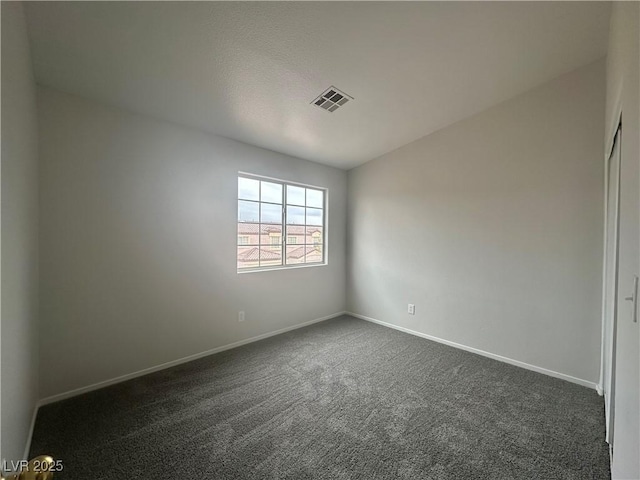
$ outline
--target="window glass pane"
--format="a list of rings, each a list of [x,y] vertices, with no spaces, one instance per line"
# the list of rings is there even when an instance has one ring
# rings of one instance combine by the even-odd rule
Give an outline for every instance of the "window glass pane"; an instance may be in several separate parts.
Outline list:
[[[273,266],[282,265],[282,246],[264,246],[260,248],[260,267],[269,266]]]
[[[277,235],[270,235],[270,244],[273,245],[281,245],[281,236]]]
[[[280,205],[276,205],[263,203],[261,205],[261,223],[282,223],[282,208]]]
[[[238,222],[259,222],[259,203],[240,200],[238,202]]]
[[[250,268],[254,268],[259,266],[259,251],[258,247],[251,247],[239,246],[237,250],[237,268],[240,269]]]
[[[306,206],[311,207],[323,208],[323,196],[324,192],[319,190],[311,189],[306,189]]]
[[[262,224],[261,227],[260,244],[264,246],[272,244],[272,238],[277,237],[282,238],[282,228],[281,224],[275,225]]]
[[[287,246],[286,251],[286,264],[288,265],[301,264],[305,263],[305,244],[300,246]]]
[[[305,225],[305,208],[301,207],[287,206],[287,224],[292,224]]]
[[[323,209],[307,208],[306,211],[306,225],[314,225],[323,226]]]
[[[287,185],[287,204],[291,204],[303,206],[305,205],[305,188]]]
[[[261,201],[265,202],[269,202],[282,204],[282,185],[274,183],[262,181],[261,184]]]
[[[323,261],[323,249],[322,245],[306,245],[306,263],[318,263]]]
[[[238,199],[255,200],[259,200],[259,181],[242,177],[238,177]]]
[[[247,245],[257,245],[259,242],[259,224],[255,223],[237,223],[238,244],[243,244],[240,240],[241,237],[245,237],[248,238]]]
[[[313,226],[311,227],[306,227],[306,236],[305,243],[315,245],[324,243],[323,238],[323,227],[319,226]]]
[[[287,225],[286,230],[287,235],[288,243],[293,244],[306,244],[305,235],[305,227],[301,225]]]

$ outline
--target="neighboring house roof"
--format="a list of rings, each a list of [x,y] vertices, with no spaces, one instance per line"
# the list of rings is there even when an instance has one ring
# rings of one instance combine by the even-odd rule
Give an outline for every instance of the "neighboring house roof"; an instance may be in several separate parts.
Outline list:
[[[303,246],[295,248],[296,249],[289,249],[287,253],[287,258],[292,258],[299,259],[305,256],[305,247],[303,244]]]
[[[257,234],[260,232],[261,234],[282,233],[282,225],[263,224],[253,223],[238,222],[238,235],[247,234]],[[305,235],[305,227],[307,230],[307,234],[312,234],[316,232],[322,232],[321,227],[313,226],[306,227],[303,225],[288,225],[286,230],[288,235]]]
[[[266,249],[261,249],[258,247],[251,247],[238,254],[237,259],[241,262],[252,262],[260,260],[266,261],[281,260],[281,253]],[[298,259],[305,257],[305,246],[303,245],[296,248],[288,250],[287,254],[287,258]],[[307,254],[307,260],[314,258],[322,259],[322,254],[315,249]]]
[[[305,257],[305,247],[303,244],[302,246],[288,250],[287,254],[287,258],[291,258],[298,259]],[[322,259],[322,253],[315,248],[307,253],[307,261],[310,259]]]
[[[257,247],[253,247],[243,252],[239,253],[237,257],[239,261],[247,262],[252,261],[258,261],[262,255],[262,260],[280,260],[281,256],[279,253],[264,249],[261,249]]]

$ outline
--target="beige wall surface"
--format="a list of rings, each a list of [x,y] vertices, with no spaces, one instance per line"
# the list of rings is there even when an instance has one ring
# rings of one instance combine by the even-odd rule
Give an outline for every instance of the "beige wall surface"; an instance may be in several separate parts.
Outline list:
[[[2,279],[1,310],[1,374],[0,378],[1,398],[0,458],[9,461],[22,459],[34,409],[38,396],[37,379],[38,373],[37,350],[38,302],[38,205],[37,176],[38,144],[36,99],[25,20],[21,4],[17,2],[1,2],[2,26],[2,76],[1,109],[2,113],[1,220],[2,237],[1,256]]]
[[[603,175],[604,61],[599,61],[556,79],[533,90],[387,154],[349,172],[348,195],[348,311],[594,383],[599,377],[603,203]],[[415,316],[407,314],[407,303],[416,304]]]
[[[346,172],[112,108],[49,89],[38,90],[41,138],[41,294],[42,320],[41,363],[47,374],[40,379],[43,398],[99,382],[345,310]],[[328,266],[236,274],[237,171],[279,178],[328,188]],[[246,322],[238,323],[238,311],[246,311]]]

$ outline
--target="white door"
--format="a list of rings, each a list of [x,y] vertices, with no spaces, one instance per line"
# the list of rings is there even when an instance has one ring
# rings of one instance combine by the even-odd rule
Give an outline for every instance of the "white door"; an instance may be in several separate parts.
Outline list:
[[[612,445],[613,441],[615,381],[616,324],[617,310],[618,256],[619,210],[620,162],[620,129],[615,138],[613,150],[608,162],[607,183],[605,258],[604,326],[603,331],[604,336],[603,349],[603,385],[605,405],[606,437],[607,442]]]
[[[640,394],[640,340],[638,324],[637,277],[639,273],[640,259],[640,159],[633,154],[633,143],[637,141],[637,130],[626,130],[624,124],[620,136],[619,163],[620,167],[618,257],[616,329],[613,373],[615,382],[612,408],[614,412],[612,433],[612,475],[614,479],[640,479],[640,420],[639,416]],[[631,136],[629,140],[625,140],[626,134]]]

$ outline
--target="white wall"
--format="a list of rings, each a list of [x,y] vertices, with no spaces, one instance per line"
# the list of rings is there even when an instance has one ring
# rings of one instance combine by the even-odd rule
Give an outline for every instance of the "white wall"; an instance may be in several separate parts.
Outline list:
[[[2,127],[1,218],[2,237],[1,256],[2,279],[1,306],[1,408],[0,457],[8,461],[22,459],[38,392],[37,387],[38,243],[37,150],[38,146],[35,86],[31,66],[25,20],[21,4],[17,2],[1,2],[2,83],[1,94]]]
[[[563,76],[533,90],[387,154],[349,172],[348,311],[594,383],[598,381],[600,353],[600,314],[603,210],[603,173],[604,61],[600,61]],[[416,316],[407,315],[407,303],[416,303]]]
[[[639,79],[640,33],[640,5],[636,2],[614,2],[612,11],[606,79],[607,83],[605,137],[608,153],[621,112],[622,114],[621,172],[620,190],[621,194],[620,211],[619,305],[617,326],[616,383],[615,404],[614,443],[612,465],[612,478],[617,479],[640,479],[640,461],[638,453],[640,449],[640,326],[632,321],[631,305],[623,299],[632,293],[634,276],[640,272],[639,243],[640,190],[639,186],[640,166],[640,83]]]
[[[41,392],[43,398],[265,333],[345,310],[346,172],[112,108],[49,89],[40,89],[38,99],[41,139],[41,337]],[[329,188],[328,266],[245,274],[236,274],[237,174],[240,170]],[[246,322],[237,323],[238,310],[246,311]]]

